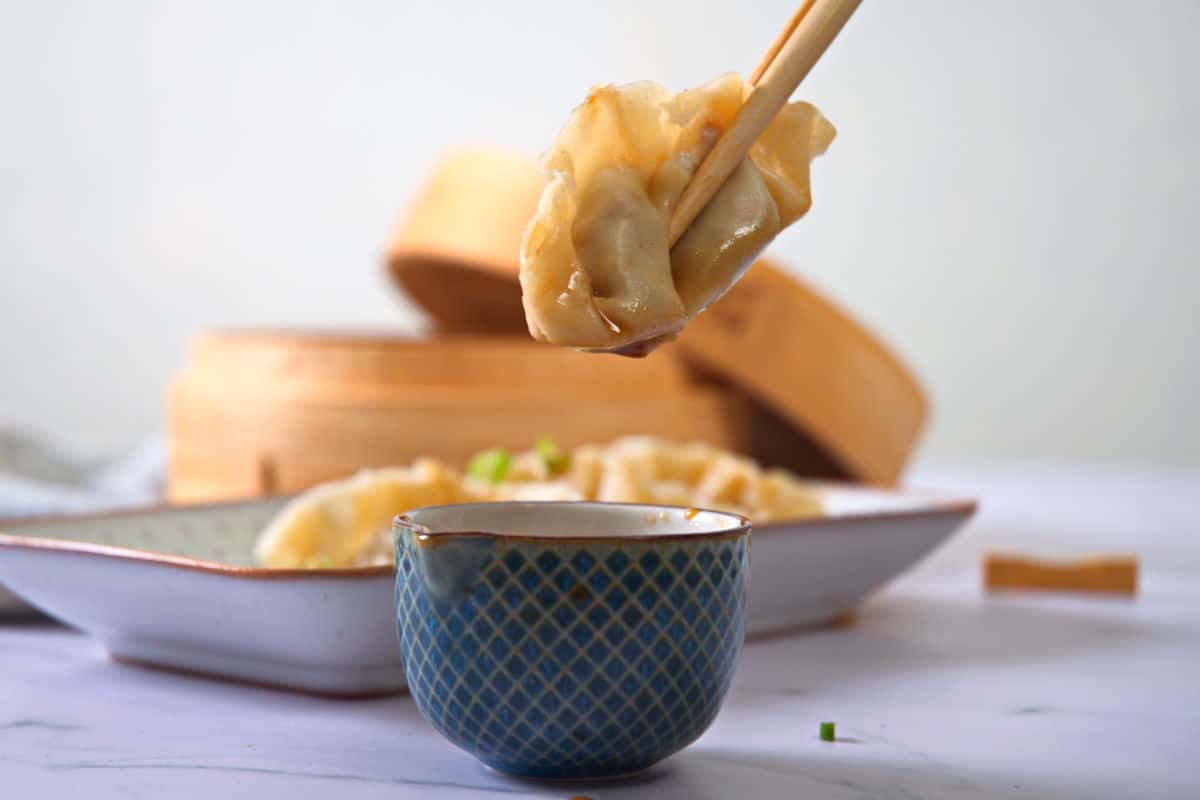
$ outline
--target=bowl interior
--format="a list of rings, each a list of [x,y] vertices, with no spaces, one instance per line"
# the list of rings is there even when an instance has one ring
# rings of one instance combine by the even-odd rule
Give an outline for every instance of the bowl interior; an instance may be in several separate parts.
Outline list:
[[[735,514],[671,506],[585,502],[503,502],[448,505],[417,509],[397,518],[397,524],[412,523],[423,534],[485,533],[538,538],[635,538],[698,535],[735,531],[749,525],[748,521]]]

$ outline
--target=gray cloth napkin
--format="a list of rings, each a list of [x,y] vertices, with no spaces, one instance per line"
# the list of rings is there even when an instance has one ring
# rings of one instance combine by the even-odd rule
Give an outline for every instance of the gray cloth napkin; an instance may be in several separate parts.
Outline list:
[[[163,495],[166,455],[165,444],[161,436],[146,442],[119,457],[97,463],[88,463],[73,459],[22,433],[9,430],[0,430],[0,519],[51,514],[81,513],[160,502]]]

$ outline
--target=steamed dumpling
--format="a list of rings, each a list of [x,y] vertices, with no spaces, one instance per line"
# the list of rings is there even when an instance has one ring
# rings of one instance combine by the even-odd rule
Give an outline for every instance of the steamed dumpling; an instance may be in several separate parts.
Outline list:
[[[554,344],[587,349],[616,349],[638,354],[674,337],[690,318],[721,296],[778,233],[810,208],[809,163],[831,143],[836,131],[814,106],[800,101],[786,106],[757,141],[749,155],[673,248],[668,247],[668,224],[673,207],[712,143],[732,122],[751,87],[730,74],[704,86],[674,95],[652,82],[597,87],[573,113],[540,164],[548,179],[536,213],[522,240],[520,277],[526,319],[533,338]]]
[[[491,501],[592,501],[651,503],[709,508],[733,512],[752,518],[756,524],[813,517],[822,514],[820,489],[782,470],[762,468],[753,461],[701,442],[680,443],[648,436],[628,436],[604,445],[585,445],[575,448],[565,460],[565,466],[553,472],[537,450],[515,455],[505,477],[496,484],[469,477],[433,459],[420,459],[410,466],[370,470],[309,489],[287,503],[260,534],[254,550],[258,564],[274,568],[334,568],[391,563],[392,557],[391,524],[395,514],[426,505]]]

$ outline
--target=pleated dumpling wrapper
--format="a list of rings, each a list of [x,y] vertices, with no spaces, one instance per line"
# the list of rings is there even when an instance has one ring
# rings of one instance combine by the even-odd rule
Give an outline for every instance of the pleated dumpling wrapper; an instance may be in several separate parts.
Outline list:
[[[391,521],[396,514],[427,505],[490,501],[596,501],[626,503],[652,503],[711,508],[749,516],[756,524],[813,517],[823,513],[818,487],[778,469],[764,469],[753,461],[699,442],[682,443],[646,436],[628,436],[603,445],[583,445],[549,459],[542,448],[513,455],[503,476],[488,478],[464,474],[432,458],[419,459],[410,466],[365,470],[353,476],[314,487],[293,498],[264,529],[254,547],[257,563],[272,568],[338,568],[392,563]]]
[[[396,514],[418,507],[488,499],[464,485],[456,471],[433,459],[420,459],[411,466],[366,470],[344,479],[320,485],[296,497],[276,515],[256,541],[255,558],[261,565],[274,568],[337,568],[390,562],[392,558],[391,520]]]
[[[810,161],[829,147],[836,130],[811,103],[791,102],[775,118],[741,164],[674,247],[668,247],[668,227],[672,209],[709,148],[734,119],[751,87],[735,75],[726,75],[704,86],[675,94],[651,82],[596,87],[573,113],[540,164],[547,179],[535,216],[523,233],[520,276],[526,320],[533,338],[556,345],[641,355],[676,336],[690,318],[723,295],[779,231],[804,215],[811,206]]]

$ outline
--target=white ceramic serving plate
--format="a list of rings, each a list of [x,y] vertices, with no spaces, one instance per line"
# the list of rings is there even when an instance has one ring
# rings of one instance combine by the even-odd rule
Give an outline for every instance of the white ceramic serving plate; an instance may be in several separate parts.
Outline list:
[[[19,522],[0,522],[0,582],[34,606],[96,638],[115,659],[319,693],[351,695],[391,692],[405,687],[397,645],[391,566],[348,569],[278,570],[253,566],[252,546],[257,535],[283,499],[144,510]],[[976,507],[972,500],[928,493],[822,486],[827,515],[819,519],[759,526],[752,533],[748,635],[757,635],[834,620],[937,546],[968,519]]]

